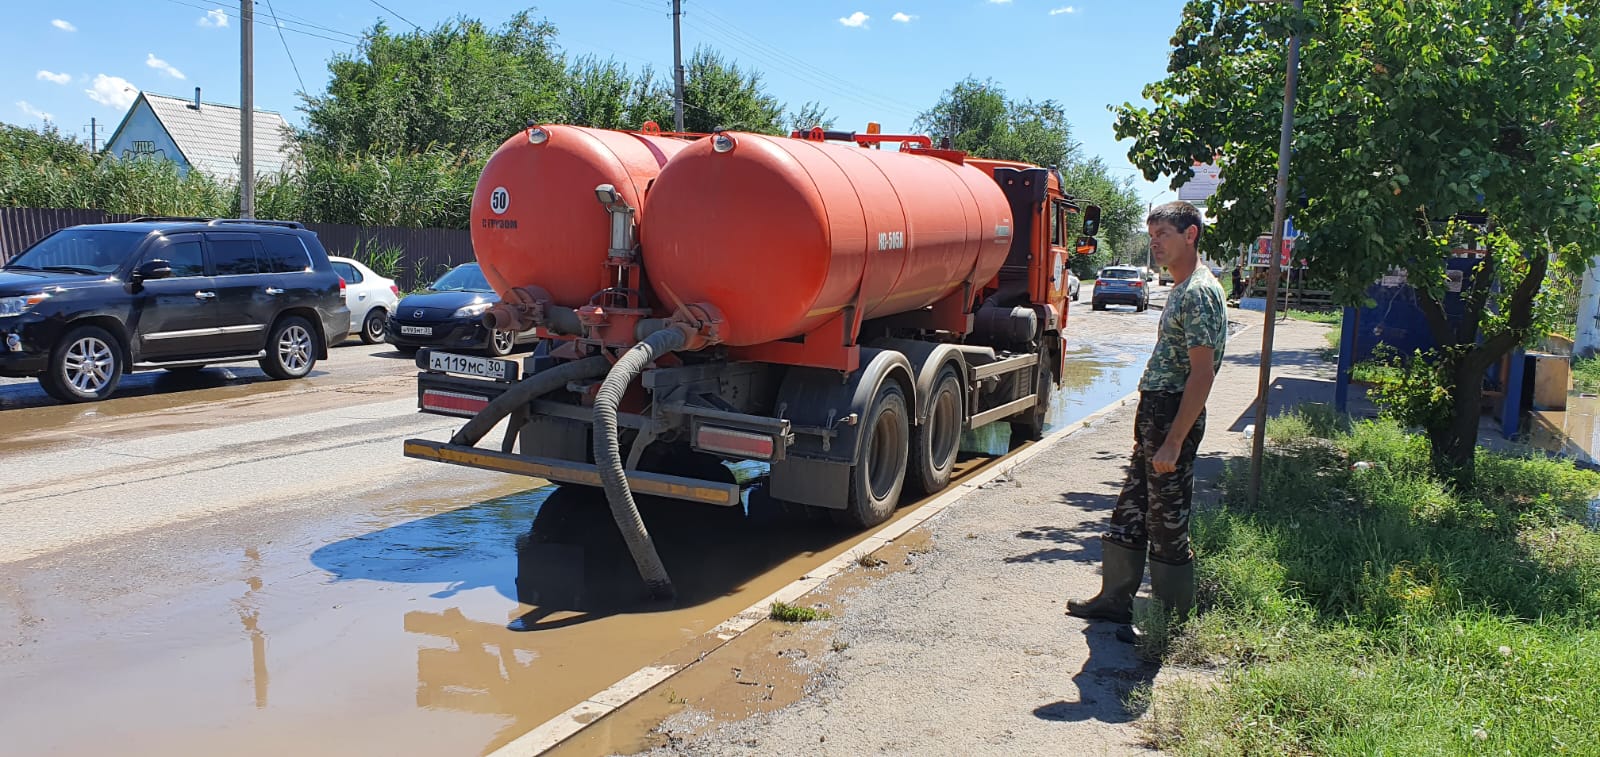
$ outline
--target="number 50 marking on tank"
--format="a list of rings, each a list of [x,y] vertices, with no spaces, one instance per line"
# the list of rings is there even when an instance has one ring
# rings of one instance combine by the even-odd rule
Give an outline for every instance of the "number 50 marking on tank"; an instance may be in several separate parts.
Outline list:
[[[495,187],[491,192],[489,205],[491,210],[496,214],[502,214],[508,209],[510,200],[509,193],[505,187]]]
[[[904,249],[905,245],[904,232],[900,231],[892,232],[880,232],[878,235],[878,250],[882,251]]]

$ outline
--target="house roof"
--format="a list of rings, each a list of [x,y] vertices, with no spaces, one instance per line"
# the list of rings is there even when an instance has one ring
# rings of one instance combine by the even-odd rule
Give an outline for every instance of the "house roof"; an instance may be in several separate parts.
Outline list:
[[[194,100],[142,91],[141,96],[192,167],[221,180],[237,180],[239,168],[240,107],[202,101],[198,110],[194,106]],[[290,155],[292,145],[288,137],[289,124],[278,112],[256,109],[253,122],[254,170],[257,175],[278,173]]]

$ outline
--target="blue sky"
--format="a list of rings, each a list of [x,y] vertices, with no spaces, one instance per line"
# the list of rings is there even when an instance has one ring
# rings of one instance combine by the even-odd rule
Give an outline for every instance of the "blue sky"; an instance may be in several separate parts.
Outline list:
[[[1120,174],[1134,178],[1145,201],[1175,199],[1164,180],[1146,183],[1125,160],[1129,143],[1115,141],[1108,105],[1141,101],[1142,86],[1162,76],[1183,0],[810,0],[799,2],[684,0],[683,55],[704,44],[764,73],[768,90],[794,109],[807,100],[822,101],[841,128],[864,129],[868,120],[882,123],[886,132],[903,131],[950,86],[967,75],[996,80],[1013,98],[1054,99],[1064,104],[1079,142]],[[98,120],[102,140],[115,128],[138,89],[190,98],[197,85],[208,102],[239,103],[239,3],[192,0],[81,0],[75,3],[18,3],[0,29],[0,49],[7,50],[0,76],[0,120],[37,127],[47,117],[62,130],[87,139],[91,117]],[[462,14],[496,26],[524,7],[558,27],[557,43],[569,54],[612,57],[634,70],[651,63],[659,74],[670,75],[672,56],[670,0],[550,0],[537,5],[499,0],[256,0],[254,96],[257,108],[280,111],[296,126],[304,122],[297,90],[323,91],[328,59],[354,49],[359,33],[382,17],[392,28],[429,27]]]

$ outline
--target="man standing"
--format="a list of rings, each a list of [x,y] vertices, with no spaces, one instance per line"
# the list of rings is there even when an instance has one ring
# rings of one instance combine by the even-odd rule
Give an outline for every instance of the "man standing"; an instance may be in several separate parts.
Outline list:
[[[1154,208],[1146,220],[1154,255],[1173,273],[1174,283],[1159,324],[1157,341],[1142,378],[1135,424],[1135,441],[1127,476],[1106,532],[1101,536],[1103,585],[1099,594],[1088,600],[1068,600],[1069,615],[1131,624],[1132,600],[1142,580],[1148,553],[1152,593],[1167,613],[1176,612],[1180,623],[1186,620],[1194,605],[1195,577],[1189,534],[1195,455],[1205,429],[1205,405],[1225,351],[1228,327],[1225,293],[1208,268],[1199,264],[1197,246],[1203,230],[1203,220],[1195,206],[1179,201]],[[1130,625],[1117,631],[1118,638],[1131,643],[1140,633]]]

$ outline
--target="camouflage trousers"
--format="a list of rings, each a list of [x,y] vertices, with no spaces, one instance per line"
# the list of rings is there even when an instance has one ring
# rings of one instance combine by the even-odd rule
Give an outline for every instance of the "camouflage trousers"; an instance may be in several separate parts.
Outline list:
[[[1136,413],[1135,442],[1124,485],[1116,503],[1105,538],[1132,549],[1149,549],[1150,557],[1165,563],[1182,565],[1193,559],[1189,534],[1195,460],[1198,446],[1204,434],[1206,416],[1204,408],[1181,446],[1175,472],[1160,474],[1153,467],[1153,458],[1165,442],[1179,409],[1182,393],[1143,392]]]

